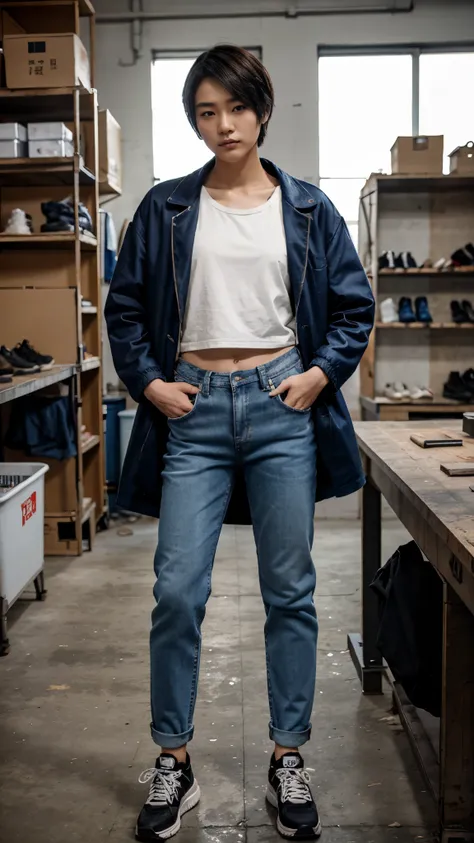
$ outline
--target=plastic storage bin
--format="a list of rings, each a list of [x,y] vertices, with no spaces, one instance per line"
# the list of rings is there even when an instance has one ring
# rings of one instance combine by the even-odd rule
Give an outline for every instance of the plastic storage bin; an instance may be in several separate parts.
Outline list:
[[[0,617],[3,633],[0,640],[0,650],[6,651],[6,612],[29,583],[42,573],[44,564],[44,475],[49,469],[48,465],[41,463],[0,463]],[[8,488],[9,482],[16,484]]]
[[[136,414],[136,409],[131,410],[126,410],[119,412],[118,416],[120,420],[120,466],[122,469],[128,445]]]

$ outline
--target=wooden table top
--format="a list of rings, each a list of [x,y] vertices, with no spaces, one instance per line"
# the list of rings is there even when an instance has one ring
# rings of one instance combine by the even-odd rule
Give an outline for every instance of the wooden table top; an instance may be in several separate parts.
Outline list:
[[[355,427],[360,450],[369,458],[376,469],[382,471],[419,512],[421,517],[437,534],[463,564],[474,576],[474,492],[469,489],[474,485],[474,476],[449,476],[440,470],[440,463],[454,462],[468,459],[474,461],[474,439],[462,433],[462,426],[459,420],[438,420],[411,422],[356,422]],[[429,435],[443,433],[463,439],[463,446],[458,448],[443,447],[426,449],[420,447],[410,440],[411,434],[425,432]]]

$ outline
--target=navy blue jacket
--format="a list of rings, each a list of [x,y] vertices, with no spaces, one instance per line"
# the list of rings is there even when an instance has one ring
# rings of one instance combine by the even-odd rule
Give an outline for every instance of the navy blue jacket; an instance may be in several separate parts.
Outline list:
[[[121,379],[139,405],[122,473],[118,502],[125,509],[158,517],[161,497],[161,475],[168,434],[167,419],[143,395],[144,388],[154,379],[172,380],[189,285],[193,243],[197,224],[201,188],[215,162],[211,160],[206,166],[182,179],[159,184],[150,190],[140,205],[128,230],[121,250],[105,307],[105,314],[115,367]],[[316,365],[326,373],[330,382],[312,408],[318,447],[317,500],[350,494],[365,483],[352,422],[340,389],[357,367],[367,345],[374,318],[374,301],[370,286],[344,222],[332,203],[320,189],[290,176],[262,158],[264,168],[280,181],[292,297],[297,319],[297,340],[305,368]],[[249,523],[250,517],[242,478],[238,478],[226,520],[232,523]]]

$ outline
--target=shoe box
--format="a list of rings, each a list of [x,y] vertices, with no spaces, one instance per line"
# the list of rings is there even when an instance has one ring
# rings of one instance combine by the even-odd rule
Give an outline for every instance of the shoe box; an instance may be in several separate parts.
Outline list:
[[[108,109],[100,109],[98,120],[99,152],[99,185],[102,193],[107,193],[107,190],[121,192],[122,184],[121,127]],[[93,134],[93,126],[89,123],[85,122],[82,127],[84,146],[84,155],[86,164],[91,170],[93,167],[93,151],[94,147]]]
[[[52,122],[46,123],[28,123],[28,153],[30,158],[49,157],[72,157],[74,154],[73,133],[64,123]]]
[[[450,164],[450,174],[466,175],[470,175],[474,176],[474,141],[470,141],[463,146],[458,146],[449,154]]]
[[[7,87],[13,89],[71,87],[80,86],[90,89],[90,77],[89,62],[86,49],[77,35],[71,34],[44,34],[4,35],[4,42]]]
[[[444,136],[439,136],[399,136],[391,148],[391,156],[392,174],[443,175],[443,152]]]
[[[27,134],[26,127],[19,123],[0,123],[0,158],[22,158],[27,156]]]

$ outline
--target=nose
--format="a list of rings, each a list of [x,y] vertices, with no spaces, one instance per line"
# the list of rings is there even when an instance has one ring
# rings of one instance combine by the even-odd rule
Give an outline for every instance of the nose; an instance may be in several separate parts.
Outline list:
[[[221,113],[219,120],[219,125],[218,129],[220,134],[225,135],[230,134],[233,130],[233,122],[230,114],[225,113]]]

